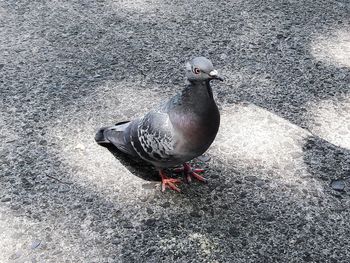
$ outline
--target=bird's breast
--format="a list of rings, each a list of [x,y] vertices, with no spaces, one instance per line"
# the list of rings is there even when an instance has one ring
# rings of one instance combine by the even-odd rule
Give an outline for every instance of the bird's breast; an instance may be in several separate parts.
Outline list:
[[[209,147],[215,138],[216,134],[217,134],[220,122],[220,116],[216,105],[210,111],[202,114],[188,113],[183,115],[179,114],[172,121],[174,127],[178,136],[178,142],[177,147],[180,152],[189,153],[195,155],[195,157],[205,152]]]

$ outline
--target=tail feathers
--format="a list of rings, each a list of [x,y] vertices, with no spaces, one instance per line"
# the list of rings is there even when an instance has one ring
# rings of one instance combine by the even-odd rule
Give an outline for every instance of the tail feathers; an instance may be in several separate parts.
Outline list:
[[[118,123],[114,126],[101,128],[96,134],[95,136],[95,140],[97,143],[101,145],[112,144],[117,147],[121,151],[129,154],[134,155],[134,152],[130,146],[128,142],[126,142],[124,138],[125,138],[124,133],[127,132],[126,129],[129,125],[130,124],[127,120],[127,122],[122,122]]]
[[[105,139],[104,131],[110,127],[103,127],[99,129],[95,136],[95,141],[99,144],[109,144],[110,142],[106,137]]]

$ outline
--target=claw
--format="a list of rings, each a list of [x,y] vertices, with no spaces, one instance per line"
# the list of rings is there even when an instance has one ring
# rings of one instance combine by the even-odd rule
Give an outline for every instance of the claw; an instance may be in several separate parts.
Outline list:
[[[205,178],[198,174],[204,172],[204,169],[193,169],[189,164],[185,163],[183,164],[183,168],[178,168],[174,170],[180,170],[184,173],[186,180],[188,183],[192,181],[192,177],[193,178],[199,181],[203,182],[207,182],[207,180]]]
[[[159,173],[161,177],[162,181],[162,192],[163,192],[168,188],[175,191],[180,192],[182,191],[177,187],[176,183],[177,184],[182,182],[180,181],[182,180],[173,178],[168,178],[165,174],[163,170],[160,170]]]
[[[191,172],[191,176],[198,180],[202,182],[205,182],[206,184],[207,180],[205,178],[195,172]]]
[[[192,178],[190,174],[188,174],[185,176],[186,182],[186,183],[190,183],[192,180]]]

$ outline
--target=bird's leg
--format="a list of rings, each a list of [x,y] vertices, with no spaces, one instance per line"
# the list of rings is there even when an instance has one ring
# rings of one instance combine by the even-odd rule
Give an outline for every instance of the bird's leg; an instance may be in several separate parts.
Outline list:
[[[198,174],[199,173],[204,172],[204,169],[193,169],[188,163],[184,163],[183,166],[183,168],[176,168],[174,171],[177,173],[183,172],[187,182],[191,182],[193,177],[195,179],[202,182],[207,182],[207,180],[205,178]]]
[[[162,184],[162,189],[163,193],[166,189],[167,188],[169,188],[178,192],[180,192],[180,190],[177,186],[176,184],[181,183],[181,180],[179,179],[172,178],[168,178],[165,173],[161,168],[159,171],[160,178],[161,176]]]
[[[185,169],[182,167],[178,167],[180,168],[175,168],[173,171],[176,173],[183,173]],[[204,169],[198,168],[193,169],[191,166],[192,171],[196,173],[201,173],[205,171]]]

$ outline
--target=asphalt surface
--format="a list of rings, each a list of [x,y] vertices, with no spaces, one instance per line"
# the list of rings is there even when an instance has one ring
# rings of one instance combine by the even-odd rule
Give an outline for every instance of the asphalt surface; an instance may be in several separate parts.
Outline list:
[[[0,1],[0,108],[0,262],[350,262],[350,49],[350,4],[348,0],[290,1],[278,0],[215,1],[149,0],[127,1]],[[169,191],[161,194],[156,172],[149,167],[131,163],[94,142],[94,134],[99,127],[141,115],[154,105],[178,92],[184,85],[184,61],[198,55],[208,56],[227,81],[214,84],[214,92],[222,114],[220,132],[207,154],[211,160],[195,160],[195,165],[205,167],[209,184],[181,184],[181,194]]]

